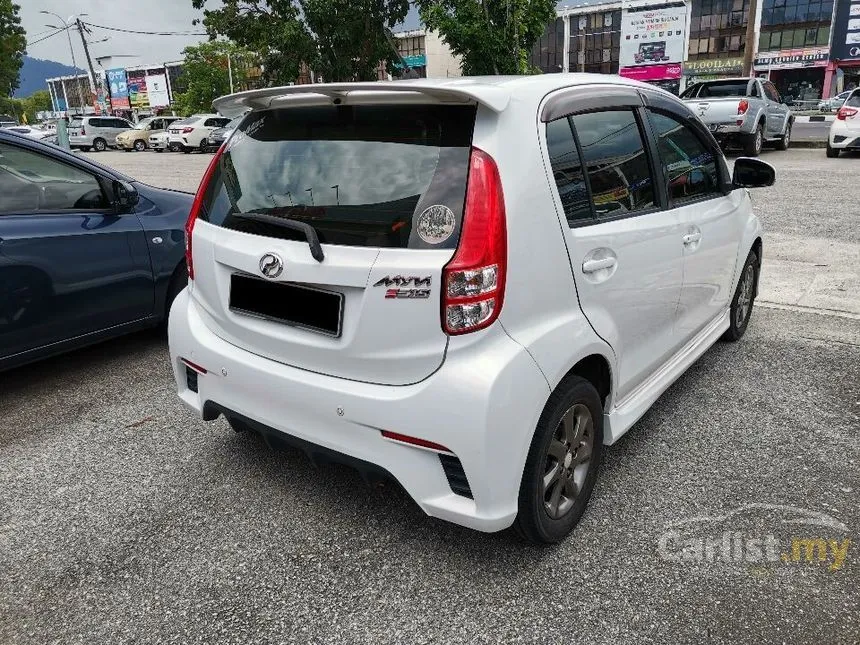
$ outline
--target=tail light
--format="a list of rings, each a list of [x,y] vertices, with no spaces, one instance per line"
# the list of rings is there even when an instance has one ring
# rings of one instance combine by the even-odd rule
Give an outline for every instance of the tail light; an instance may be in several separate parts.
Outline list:
[[[745,115],[749,107],[749,102],[745,99],[741,99],[738,104],[737,113],[739,115]]]
[[[194,128],[192,127],[184,127],[182,131],[183,134],[187,134],[193,132]]]
[[[194,280],[194,275],[192,245],[192,239],[193,229],[200,212],[203,208],[204,195],[221,159],[225,147],[221,146],[212,159],[204,174],[194,199],[185,227],[185,256],[188,275],[189,280]]]
[[[503,192],[497,165],[490,155],[474,147],[470,158],[467,191],[459,244],[453,257],[443,270],[442,323],[444,331],[452,335],[464,334],[486,328],[496,320],[502,307],[505,288],[507,249],[506,217]]]
[[[837,120],[845,120],[849,117],[854,117],[858,113],[858,109],[846,107],[841,107],[837,112]]]

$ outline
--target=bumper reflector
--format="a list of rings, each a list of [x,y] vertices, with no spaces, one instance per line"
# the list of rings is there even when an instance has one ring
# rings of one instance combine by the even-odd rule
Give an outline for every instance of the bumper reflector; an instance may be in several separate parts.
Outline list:
[[[418,438],[389,431],[382,431],[382,436],[387,439],[436,451],[453,454],[451,450],[440,444]]]

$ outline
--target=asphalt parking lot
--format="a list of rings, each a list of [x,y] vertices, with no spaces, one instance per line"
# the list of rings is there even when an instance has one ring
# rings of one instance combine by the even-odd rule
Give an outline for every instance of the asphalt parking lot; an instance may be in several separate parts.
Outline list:
[[[588,643],[857,643],[860,639],[860,225],[860,157],[827,160],[822,149],[765,154],[780,174],[777,186],[753,193],[766,233],[761,295],[747,334],[739,344],[717,344],[686,373],[621,441],[609,448],[587,513],[570,538],[555,548],[526,547],[512,532],[484,535],[426,517],[396,485],[368,488],[354,471],[336,466],[313,467],[299,452],[273,452],[253,436],[235,433],[221,420],[204,424],[178,404],[162,335],[142,333],[0,375],[0,643],[538,643],[582,641]],[[193,191],[211,155],[109,152],[91,156],[149,183]],[[782,546],[777,561],[733,558],[720,542],[740,534],[763,538],[774,534]],[[702,518],[717,558],[676,549],[685,522]],[[844,555],[839,563],[827,554],[793,560],[793,538],[821,540]],[[816,514],[820,521],[797,524],[797,513]]]

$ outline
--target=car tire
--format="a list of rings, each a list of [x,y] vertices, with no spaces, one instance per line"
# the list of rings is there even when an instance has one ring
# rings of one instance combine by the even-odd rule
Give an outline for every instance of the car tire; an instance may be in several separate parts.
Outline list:
[[[840,153],[839,150],[832,147],[828,141],[826,152],[826,156],[829,158],[838,158]]]
[[[181,151],[185,154],[189,154],[191,153],[191,149],[188,147],[183,145],[183,146],[180,147]]]
[[[758,279],[760,268],[758,256],[755,251],[751,250],[742,269],[730,309],[730,325],[721,338],[726,341],[734,342],[740,339],[744,334],[747,328],[752,312],[756,295]]]
[[[134,149],[139,152],[145,151],[147,147],[147,143],[142,140],[136,140],[134,143]]]
[[[171,152],[178,152],[180,149],[182,147],[178,144],[174,143],[170,143],[169,145],[168,143],[168,150]]]
[[[790,146],[792,128],[792,124],[789,120],[789,122],[786,126],[786,130],[784,136],[776,142],[775,146],[777,150],[783,151],[787,151]]]
[[[107,148],[107,144],[105,140],[101,138],[96,138],[93,143],[93,147],[94,151],[99,152],[104,152]]]
[[[524,539],[537,544],[554,544],[565,538],[577,524],[585,509],[596,481],[602,451],[603,433],[603,410],[600,397],[594,386],[583,378],[573,375],[564,379],[549,398],[539,419],[526,461],[518,499],[518,514],[513,527]]]
[[[763,147],[764,142],[763,127],[761,123],[759,123],[756,128],[755,132],[745,137],[743,141],[743,151],[746,156],[755,157],[759,156]]]
[[[209,144],[208,139],[204,138],[205,139],[202,139],[199,145],[199,148],[201,152],[206,152]]]

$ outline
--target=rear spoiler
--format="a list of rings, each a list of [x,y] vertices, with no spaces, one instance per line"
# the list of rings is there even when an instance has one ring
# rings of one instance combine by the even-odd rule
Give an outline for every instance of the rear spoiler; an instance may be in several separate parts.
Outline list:
[[[252,90],[221,97],[215,100],[213,104],[217,112],[225,116],[235,117],[250,109],[261,109],[278,106],[285,106],[294,101],[324,97],[338,103],[349,103],[350,97],[369,99],[390,97],[394,94],[402,94],[404,98],[421,99],[444,103],[479,103],[498,113],[506,108],[510,99],[510,93],[499,85],[459,80],[448,85],[444,81],[417,80],[344,83],[309,84]]]

